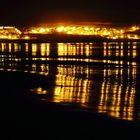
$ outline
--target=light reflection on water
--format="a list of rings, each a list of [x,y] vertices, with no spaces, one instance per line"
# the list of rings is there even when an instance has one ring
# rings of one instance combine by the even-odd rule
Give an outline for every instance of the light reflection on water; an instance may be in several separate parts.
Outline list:
[[[98,112],[102,113],[106,113],[107,115],[122,119],[131,120],[139,119],[139,102],[140,100],[138,95],[139,91],[139,64],[140,44],[135,42],[131,43],[117,42],[105,42],[101,43],[50,43],[24,43],[19,44],[15,43],[0,43],[0,70],[15,71],[22,71],[30,73],[37,73],[45,76],[49,83],[49,88],[46,84],[46,88],[38,86],[37,88],[29,89],[33,94],[44,95],[39,97],[40,101],[55,102],[63,104],[63,103],[68,104],[80,106]]]

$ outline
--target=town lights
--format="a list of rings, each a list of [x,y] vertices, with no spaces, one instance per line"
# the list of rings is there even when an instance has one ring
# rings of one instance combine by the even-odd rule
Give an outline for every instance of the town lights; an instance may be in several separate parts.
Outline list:
[[[38,27],[32,27],[28,29],[27,30],[22,32],[18,29],[14,27],[8,26],[0,26],[0,39],[31,39],[31,37],[30,35],[42,34],[46,35],[48,34],[52,34],[59,33],[60,35],[62,34],[79,35],[85,36],[87,35],[100,36],[109,39],[136,39],[140,39],[139,32],[140,27],[138,26],[134,26],[126,28],[127,27],[122,28],[106,27],[102,27],[95,25],[97,26],[91,25],[93,26],[89,25],[53,25],[54,26]]]

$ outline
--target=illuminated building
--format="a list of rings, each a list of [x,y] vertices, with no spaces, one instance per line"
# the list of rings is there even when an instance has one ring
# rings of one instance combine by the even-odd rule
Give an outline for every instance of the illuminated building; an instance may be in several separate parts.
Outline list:
[[[135,31],[139,30],[139,26],[134,26],[127,28],[122,28],[106,27],[102,27],[95,25],[97,26],[91,25],[65,25],[67,26],[61,25],[56,25],[54,26],[38,27],[32,27],[26,31],[26,33],[31,34],[51,34],[55,33],[60,34],[77,35],[90,35],[99,36],[110,39],[140,39],[140,36],[138,34],[134,34]]]
[[[10,26],[0,26],[0,39],[19,39],[21,34],[23,33],[18,29],[14,27]]]
[[[102,37],[108,39],[115,39],[113,40],[120,39],[131,39],[135,40],[140,39],[140,31],[139,33],[140,27],[138,26],[127,27],[122,28],[114,27],[106,27],[91,25],[54,25],[50,26],[41,27],[43,26],[36,27],[33,27],[29,28],[25,31],[21,31],[18,29],[14,27],[10,26],[1,26],[0,29],[0,39],[38,39],[37,36],[38,35],[48,35],[52,34],[63,35],[79,35],[84,37],[85,36],[95,36]]]

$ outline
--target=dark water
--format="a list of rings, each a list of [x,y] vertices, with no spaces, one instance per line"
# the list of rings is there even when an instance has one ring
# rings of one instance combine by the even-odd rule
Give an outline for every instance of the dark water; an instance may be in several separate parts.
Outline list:
[[[140,42],[112,42],[108,43],[106,42],[98,43],[93,43],[19,43],[21,44],[13,43],[0,43],[0,71],[16,71],[28,73],[34,77],[38,74],[45,78],[46,83],[32,86],[27,89],[33,96],[37,96],[38,100],[43,103],[48,102],[54,102],[59,104],[66,105],[76,106],[91,111],[100,113],[104,113],[110,116],[121,119],[128,120],[139,120],[140,118],[139,114],[140,114],[140,70]],[[16,76],[14,80],[16,81]],[[19,87],[15,87],[15,89]]]

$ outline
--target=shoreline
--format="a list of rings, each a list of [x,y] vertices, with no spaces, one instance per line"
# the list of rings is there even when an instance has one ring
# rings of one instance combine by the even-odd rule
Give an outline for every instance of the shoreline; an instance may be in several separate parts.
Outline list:
[[[4,82],[0,85],[1,89],[0,99],[1,107],[1,112],[0,121],[2,130],[5,130],[6,136],[12,136],[14,138],[19,134],[23,133],[23,136],[27,137],[27,131],[33,139],[37,136],[46,138],[46,137],[51,139],[61,137],[65,135],[72,137],[84,138],[90,138],[90,137],[94,138],[95,136],[100,137],[98,133],[103,134],[104,138],[108,138],[112,133],[116,135],[130,135],[134,133],[138,134],[135,130],[139,131],[140,127],[140,120],[135,120],[133,121],[117,119],[113,117],[105,115],[104,113],[96,113],[91,109],[87,110],[78,106],[62,104],[51,102],[42,102],[39,97],[40,95],[33,94],[27,90],[44,84],[47,89],[49,88],[50,81],[45,78],[44,76],[36,74],[25,73],[21,72],[12,72],[0,71],[0,80]],[[11,135],[9,133],[11,132]],[[33,133],[36,132],[38,133]]]
[[[95,42],[99,43],[106,42],[106,43],[113,42],[125,42],[123,43],[130,42],[140,42],[140,39],[126,39],[128,38],[122,39],[108,39],[103,37],[97,36],[90,36],[86,35],[88,36],[76,35],[55,35],[49,34],[51,35],[33,35],[33,38],[31,35],[31,39],[21,39],[23,38],[19,39],[0,39],[0,43],[79,43],[81,42],[86,43]]]

